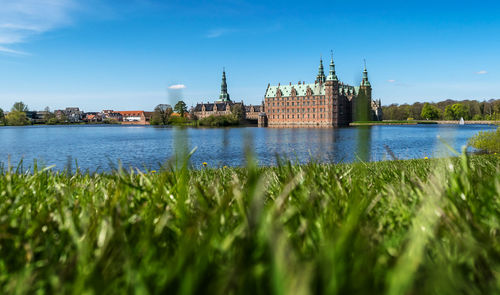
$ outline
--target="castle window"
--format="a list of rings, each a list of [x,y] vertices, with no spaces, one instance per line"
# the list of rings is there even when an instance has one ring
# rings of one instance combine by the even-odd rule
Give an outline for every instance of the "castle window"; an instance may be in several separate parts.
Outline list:
[[[292,119],[294,119],[294,115],[292,115]]]
[[[315,114],[313,114],[313,118],[315,118]]]

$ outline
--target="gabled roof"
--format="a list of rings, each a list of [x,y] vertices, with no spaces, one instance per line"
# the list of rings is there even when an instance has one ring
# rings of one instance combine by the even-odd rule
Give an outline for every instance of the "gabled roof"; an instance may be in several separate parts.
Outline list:
[[[282,97],[289,97],[292,93],[292,89],[295,89],[296,93],[296,96],[306,96],[308,87],[310,88],[313,96],[321,95],[325,95],[325,84],[315,83],[311,84],[297,84],[287,85],[269,86],[264,97],[268,98],[272,97],[276,97],[277,91],[280,90],[282,94]],[[345,84],[339,84],[339,90],[341,94],[343,90],[347,93],[348,89],[352,93],[354,89],[357,95],[359,88],[360,87],[356,87]]]
[[[225,111],[226,109],[226,104],[224,103],[219,103],[215,104],[217,105],[217,110],[220,111]]]
[[[299,84],[287,85],[269,86],[266,92],[266,98],[272,97],[276,97],[278,89],[281,91],[283,97],[291,96],[292,89],[295,89],[297,93],[296,96],[306,96],[307,90],[309,87],[312,91],[312,96],[321,95],[325,95],[325,89],[324,84],[314,83],[312,84]]]
[[[261,106],[259,105],[246,105],[245,107],[245,111],[250,113],[253,106],[254,112],[260,112],[261,110]]]

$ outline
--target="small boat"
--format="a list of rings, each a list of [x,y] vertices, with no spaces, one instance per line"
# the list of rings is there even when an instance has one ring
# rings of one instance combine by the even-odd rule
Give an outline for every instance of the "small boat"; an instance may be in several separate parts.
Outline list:
[[[464,125],[465,123],[463,117],[461,117],[459,123],[459,125]]]

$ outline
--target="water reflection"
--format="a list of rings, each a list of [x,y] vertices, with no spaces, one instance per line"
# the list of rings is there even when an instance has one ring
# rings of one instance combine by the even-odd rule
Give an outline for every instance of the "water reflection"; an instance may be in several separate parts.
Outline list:
[[[491,130],[496,127],[484,125],[449,126],[435,125],[413,126],[377,126],[361,128],[295,128],[291,129],[255,128],[200,129],[109,126],[60,126],[0,127],[0,162],[7,163],[9,155],[14,166],[22,159],[29,165],[36,159],[44,165],[56,165],[56,169],[63,170],[68,164],[68,157],[74,165],[76,159],[80,168],[92,171],[108,171],[120,161],[124,167],[135,167],[155,170],[168,159],[173,159],[176,155],[181,158],[197,146],[197,150],[191,158],[191,165],[199,169],[204,161],[210,166],[240,166],[245,164],[245,151],[252,151],[260,165],[276,165],[276,154],[303,163],[310,161],[311,157],[322,162],[343,162],[381,160],[388,157],[385,145],[400,159],[429,157],[435,155],[449,154],[449,149],[443,147],[437,138],[438,134],[458,152],[471,136],[480,131]],[[178,168],[184,163],[180,162],[175,165]]]
[[[358,134],[357,135],[357,147],[356,151],[357,151],[356,155],[359,161],[367,162],[371,160],[371,133],[372,129],[371,126],[361,126],[358,128],[356,128]]]

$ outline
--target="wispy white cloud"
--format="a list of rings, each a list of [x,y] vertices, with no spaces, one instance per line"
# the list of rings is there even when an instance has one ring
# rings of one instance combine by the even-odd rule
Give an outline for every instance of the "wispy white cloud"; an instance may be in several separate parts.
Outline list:
[[[41,34],[72,23],[71,14],[77,7],[76,0],[0,0],[0,52],[11,54],[26,55],[26,53],[12,48],[18,44],[29,41],[33,36]]]
[[[223,28],[219,28],[217,29],[213,29],[209,31],[208,32],[205,37],[208,38],[215,38],[235,32],[237,31],[234,29]]]
[[[484,70],[480,70],[482,71],[476,72],[476,74],[483,75],[488,73],[488,72]]]
[[[172,85],[167,88],[171,89],[185,89],[186,87],[185,85],[181,84],[174,84],[176,85]]]
[[[391,79],[386,82],[392,83],[396,82],[396,80]]]
[[[15,50],[2,46],[0,46],[0,52],[2,53],[16,55],[29,55],[31,54],[21,51]]]

